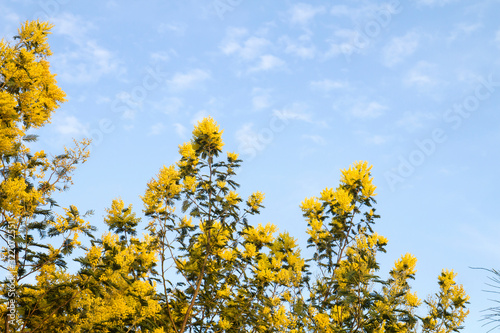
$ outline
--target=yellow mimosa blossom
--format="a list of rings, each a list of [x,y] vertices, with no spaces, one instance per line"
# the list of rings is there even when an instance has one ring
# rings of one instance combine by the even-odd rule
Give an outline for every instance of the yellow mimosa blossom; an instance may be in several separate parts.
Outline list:
[[[448,269],[444,270],[443,270],[441,274],[438,278],[439,284],[444,292],[448,292],[449,289],[455,284],[454,280],[457,274],[452,270],[446,270]]]
[[[376,195],[374,192],[376,188],[372,183],[373,178],[370,178],[370,172],[373,166],[368,166],[368,162],[364,161],[358,161],[360,162],[355,162],[353,166],[351,166],[347,169],[342,170],[341,173],[342,173],[341,182],[349,186],[353,186],[359,183],[362,187],[361,190],[363,197],[367,198]]]
[[[333,189],[334,188],[325,188],[320,194],[320,198],[321,200],[329,203],[333,203],[335,192]]]
[[[193,147],[195,151],[199,154],[203,151],[208,154],[212,154],[214,152],[220,152],[224,144],[221,137],[223,130],[220,130],[219,127],[212,117],[206,117],[197,123],[193,131]]]
[[[241,200],[239,196],[236,192],[232,191],[230,191],[225,197],[226,200],[229,205],[235,205],[239,202],[241,201]]]
[[[235,253],[230,249],[225,249],[218,255],[223,259],[228,261],[232,261],[234,257]]]
[[[417,307],[423,302],[417,297],[417,293],[416,292],[412,293],[411,292],[407,292],[405,295],[406,300],[408,305],[411,307]]]
[[[259,209],[259,205],[261,205],[263,201],[265,196],[263,192],[258,191],[249,196],[249,197],[247,201],[247,205],[253,210],[257,210]]]
[[[230,162],[232,161],[236,161],[238,159],[239,155],[236,153],[231,152],[227,152],[227,157]]]
[[[311,197],[313,198],[307,198],[303,200],[300,206],[301,210],[305,213],[304,214],[310,217],[315,215],[320,214],[321,210],[322,210],[322,206],[318,199],[315,197]]]
[[[193,217],[190,217],[184,216],[181,220],[180,226],[183,227],[187,226],[188,227],[193,227],[192,218]]]
[[[408,253],[404,254],[406,255],[402,255],[400,259],[395,262],[395,270],[398,271],[405,272],[406,275],[412,275],[416,273],[416,269],[415,268],[417,260],[417,258],[412,255]]]
[[[227,297],[231,294],[231,290],[229,285],[225,284],[223,288],[219,289],[217,292],[217,296],[222,297]]]
[[[243,254],[244,257],[248,258],[252,258],[256,256],[257,252],[255,245],[252,243],[245,243],[244,248],[245,246],[245,251]]]
[[[273,233],[276,232],[277,228],[275,225],[269,223],[268,222],[264,228],[262,225],[263,224],[259,224],[257,228],[250,227],[245,230],[245,237],[247,241],[256,243],[257,242],[268,243],[273,241],[274,239]]]
[[[217,186],[221,188],[221,189],[226,187],[227,183],[224,181],[217,181]]]
[[[190,192],[193,193],[196,189],[197,184],[196,179],[195,177],[191,176],[186,176],[183,181],[184,188]]]
[[[323,313],[319,313],[314,316],[314,319],[317,324],[320,328],[326,332],[330,332],[331,331],[330,324],[330,319],[328,315]]]
[[[231,328],[231,323],[229,321],[224,318],[222,319],[218,322],[219,327],[224,330]]]
[[[339,205],[339,209],[338,213],[340,214],[344,214],[349,212],[353,210],[354,206],[352,203],[353,197],[349,191],[342,188],[338,188],[334,193],[334,202],[338,204]]]
[[[196,153],[191,142],[187,142],[179,146],[179,152],[183,158],[187,159],[188,160],[192,160],[196,161],[197,159]]]

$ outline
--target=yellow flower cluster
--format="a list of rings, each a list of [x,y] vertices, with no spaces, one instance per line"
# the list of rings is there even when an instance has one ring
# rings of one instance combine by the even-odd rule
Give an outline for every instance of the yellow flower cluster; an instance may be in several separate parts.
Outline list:
[[[415,274],[416,272],[415,265],[416,267],[417,258],[414,256],[408,253],[404,254],[406,255],[402,255],[400,259],[395,262],[395,266],[394,270],[397,272],[401,272],[405,275],[407,276],[411,276]]]
[[[322,211],[322,206],[320,202],[316,197],[311,197],[313,198],[307,198],[303,200],[300,207],[304,213],[307,217],[316,217],[320,215]]]
[[[238,160],[239,154],[232,152],[227,152],[227,155],[228,161],[233,162],[237,160]]]
[[[258,211],[259,208],[263,201],[265,196],[263,192],[258,191],[249,196],[249,197],[247,201],[247,205],[253,210],[251,211]]]
[[[146,211],[166,212],[171,208],[168,206],[168,202],[179,194],[182,190],[183,186],[179,184],[180,174],[173,166],[168,167],[164,166],[163,167],[158,174],[156,179],[152,179],[147,185],[147,189],[145,194],[142,198]]]
[[[184,189],[191,193],[194,193],[196,189],[197,186],[196,177],[192,176],[186,176],[183,181]]]
[[[225,197],[225,199],[229,205],[233,206],[234,205],[235,205],[241,201],[241,199],[237,193],[233,191],[230,191]]]
[[[267,223],[264,228],[260,223],[257,228],[251,226],[245,230],[245,234],[244,236],[246,241],[253,243],[271,243],[274,239],[273,233],[277,231],[277,227],[273,224]]]
[[[193,217],[190,217],[184,216],[181,220],[180,226],[183,227],[193,227],[192,218]]]
[[[198,158],[196,153],[191,142],[187,142],[179,146],[179,152],[181,156],[181,160],[176,164],[181,168],[189,166],[196,166],[198,163]]]
[[[350,187],[357,187],[359,183],[361,186],[362,197],[367,198],[376,195],[374,192],[376,188],[372,183],[373,179],[374,178],[370,178],[370,172],[373,166],[368,166],[368,162],[364,161],[363,162],[359,161],[360,162],[355,162],[353,166],[351,166],[347,169],[341,170],[342,175],[341,182]]]
[[[220,130],[219,127],[212,117],[206,117],[197,123],[193,131],[193,148],[196,152],[198,157],[204,151],[207,155],[211,155],[215,153],[219,153],[224,145],[221,136],[224,130]]]
[[[6,211],[16,216],[27,214],[26,209],[28,208],[28,214],[32,214],[34,210],[42,200],[40,192],[33,188],[29,189],[26,182],[23,178],[9,178],[0,184],[0,192],[5,199],[0,199],[1,206]]]
[[[15,47],[0,39],[0,75],[3,79],[0,88],[0,108],[2,115],[2,123],[0,127],[0,154],[8,153],[24,134],[28,127],[38,128],[49,122],[52,112],[59,107],[58,103],[65,101],[65,94],[57,85],[54,75],[50,71],[49,64],[45,57],[52,55],[47,40],[47,36],[53,26],[47,22],[42,22],[38,21],[28,21],[18,30],[19,42]],[[5,83],[10,83],[10,90],[3,90]]]

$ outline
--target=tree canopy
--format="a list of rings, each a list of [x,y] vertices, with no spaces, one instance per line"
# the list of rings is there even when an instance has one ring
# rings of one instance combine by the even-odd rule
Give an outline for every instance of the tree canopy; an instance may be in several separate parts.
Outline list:
[[[422,301],[412,289],[410,283],[415,277],[416,258],[408,253],[401,256],[385,278],[379,276],[378,253],[385,251],[388,240],[374,231],[377,212],[371,166],[365,161],[356,162],[342,171],[338,186],[325,188],[317,197],[305,198],[300,206],[306,223],[310,257],[303,256],[297,240],[272,224],[257,224],[255,218],[264,207],[264,193],[257,191],[243,199],[238,192],[237,171],[243,161],[236,152],[224,152],[223,131],[212,117],[203,118],[194,128],[191,141],[179,145],[179,162],[160,169],[147,185],[142,197],[144,217],[138,217],[133,207],[118,199],[113,200],[103,219],[109,230],[100,236],[74,205],[60,209],[52,196],[71,185],[71,176],[77,164],[85,162],[88,157],[89,140],[79,141],[59,155],[50,157],[43,151],[32,152],[29,147],[36,138],[25,131],[46,125],[65,97],[50,70],[48,59],[51,54],[47,39],[52,26],[47,22],[32,21],[22,24],[14,43],[0,41],[0,157],[1,161],[0,210],[1,271],[5,276],[0,285],[0,324],[5,332],[370,332],[458,332],[468,312],[466,306],[469,298],[461,285],[455,283],[455,272],[444,269],[438,279],[438,292]],[[66,268],[69,259],[77,260],[80,267],[75,273]],[[416,311],[425,303],[428,314],[421,316]],[[82,248],[84,255],[74,259],[73,250]]]

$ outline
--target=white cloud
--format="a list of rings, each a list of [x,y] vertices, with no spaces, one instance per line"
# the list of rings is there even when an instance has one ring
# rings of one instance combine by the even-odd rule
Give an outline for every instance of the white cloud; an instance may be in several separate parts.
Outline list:
[[[244,153],[254,155],[257,148],[259,150],[263,148],[263,143],[259,140],[259,136],[257,132],[253,128],[253,123],[246,123],[236,131],[236,139],[239,144],[238,150]]]
[[[161,123],[157,123],[151,126],[150,130],[149,135],[158,135],[164,132],[165,128],[165,126],[164,124],[160,122]]]
[[[414,32],[409,32],[403,36],[394,38],[389,42],[386,46],[383,51],[383,62],[386,66],[390,67],[395,65],[403,61],[403,59],[411,55],[415,52],[418,47],[420,38],[418,34]]]
[[[326,144],[326,140],[321,136],[317,135],[302,135],[302,138],[308,140],[312,141],[313,142],[318,145],[324,145]]]
[[[309,35],[301,35],[297,40],[293,40],[286,36],[281,38],[281,42],[285,44],[285,52],[288,54],[292,54],[301,58],[306,59],[310,59],[314,58],[317,52],[315,46],[311,43]]]
[[[499,48],[500,46],[500,31],[499,29],[496,33],[495,40],[496,43]]]
[[[470,35],[474,32],[478,30],[484,26],[480,23],[469,24],[465,23],[459,23],[450,33],[450,35],[447,40],[451,42],[459,38],[466,37]]]
[[[290,106],[277,111],[277,109],[273,110],[273,115],[284,121],[293,120],[299,120],[307,122],[312,122],[311,116],[306,110],[306,105],[298,103],[295,103]]]
[[[104,47],[100,46],[98,42],[89,36],[91,31],[96,29],[92,23],[84,20],[77,16],[66,13],[52,19],[55,25],[54,34],[60,34],[68,37],[68,41],[74,45],[67,48],[71,51],[64,52],[60,52],[54,55],[52,63],[58,73],[60,78],[70,82],[81,83],[94,82],[99,80],[103,75],[110,74],[118,74],[124,72],[125,68],[121,66],[121,62],[117,58],[112,52]]]
[[[168,23],[161,23],[158,27],[158,33],[173,33],[179,35],[184,35],[186,28],[187,27],[183,24]]]
[[[322,79],[324,80],[312,81],[311,80],[310,85],[311,89],[321,91],[328,92],[334,90],[345,88],[349,85],[345,82],[341,81],[335,81],[328,79]]]
[[[352,6],[340,5],[335,5],[331,7],[330,12],[331,15],[339,17],[345,17],[349,19],[357,25],[362,22],[366,22],[371,19],[374,19],[378,15],[390,13],[392,15],[398,14],[400,10],[398,2],[392,2],[394,3],[387,2],[378,4],[373,2],[368,2],[365,4],[357,4]]]
[[[168,52],[160,51],[158,52],[152,52],[150,55],[151,60],[154,62],[167,62],[170,58]]]
[[[168,97],[162,101],[161,106],[162,110],[167,114],[175,114],[179,112],[180,110],[184,105],[183,101],[179,98],[175,97]]]
[[[88,134],[88,126],[82,124],[79,119],[74,116],[69,116],[65,115],[59,116],[55,115],[53,119],[53,123],[56,131],[60,134],[64,136],[73,137],[77,137],[84,136]]]
[[[377,118],[384,114],[384,110],[388,108],[377,102],[373,101],[372,102],[364,103],[359,102],[355,104],[352,108],[350,112],[351,115],[357,118]]]
[[[435,65],[429,63],[424,61],[420,61],[410,70],[406,76],[405,81],[406,84],[423,88],[427,88],[435,86],[439,81],[433,77],[431,73],[435,73]]]
[[[183,138],[182,139],[186,138],[187,134],[187,128],[181,124],[179,123],[175,123],[174,125],[175,131],[179,137]]]
[[[285,66],[285,62],[279,58],[273,55],[267,54],[266,55],[260,56],[260,58],[256,65],[250,68],[248,72],[270,71],[269,70],[277,69],[281,68]]]
[[[191,119],[191,124],[195,125],[204,118],[208,117],[209,116],[209,112],[206,110],[201,110],[194,114],[194,115]]]
[[[201,69],[195,69],[182,73],[175,73],[171,80],[166,81],[170,89],[176,91],[181,91],[189,89],[194,87],[200,83],[210,78],[211,76],[209,72]]]
[[[400,119],[396,121],[397,126],[403,127],[408,131],[412,132],[420,128],[424,127],[426,122],[432,120],[436,118],[432,113],[418,112],[412,112],[406,111]]]
[[[372,136],[368,136],[365,141],[369,144],[378,145],[384,144],[385,143],[389,141],[389,137],[380,135],[370,135]]]
[[[220,47],[222,52],[227,55],[236,55],[241,59],[246,61],[254,59],[258,57],[264,53],[266,48],[271,45],[271,42],[265,38],[256,36],[251,36],[243,41],[243,37],[247,36],[247,32],[245,29],[233,28],[229,28],[225,38]]]
[[[289,12],[290,18],[290,23],[295,24],[305,25],[317,15],[325,12],[325,9],[322,7],[315,7],[309,4],[305,3],[298,3],[291,8]]]
[[[9,42],[13,36],[17,34],[17,28],[19,28],[19,25],[22,20],[18,14],[14,12],[4,5],[0,4],[0,21],[2,22],[2,26],[0,31],[2,38],[4,38]]]
[[[267,108],[271,106],[270,95],[270,91],[265,89],[258,88],[254,88],[252,91],[252,104],[254,109],[259,110]]]
[[[457,0],[414,0],[418,5],[433,6],[443,6],[446,4],[456,1]]]
[[[64,35],[74,40],[76,44],[81,44],[87,38],[88,34],[91,30],[95,30],[97,28],[91,22],[87,20],[83,20],[80,16],[74,15],[66,12],[58,16],[52,18],[51,20],[54,24],[53,33],[56,34]]]

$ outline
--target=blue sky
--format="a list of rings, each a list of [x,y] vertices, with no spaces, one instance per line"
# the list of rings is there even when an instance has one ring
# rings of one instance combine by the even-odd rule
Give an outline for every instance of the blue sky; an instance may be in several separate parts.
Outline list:
[[[76,204],[81,210],[94,209],[92,223],[105,232],[102,216],[114,197],[121,197],[139,212],[143,209],[139,196],[160,167],[177,161],[177,145],[188,140],[194,123],[211,114],[224,130],[226,149],[238,152],[244,161],[238,180],[245,195],[257,190],[266,192],[265,211],[253,223],[273,222],[306,244],[305,223],[298,206],[304,198],[316,195],[325,187],[337,187],[341,169],[358,160],[367,160],[373,167],[374,182],[378,187],[378,212],[382,217],[374,229],[389,239],[388,253],[379,256],[383,266],[381,275],[385,277],[391,264],[407,251],[418,257],[417,278],[413,285],[421,298],[437,289],[437,278],[442,268],[454,269],[471,298],[470,313],[464,332],[487,332],[480,322],[480,311],[492,305],[483,289],[488,274],[469,267],[500,268],[500,227],[498,213],[500,118],[500,28],[498,0],[460,1],[456,0],[362,1],[289,1],[255,2],[247,0],[124,1],[8,0],[0,4],[0,36],[12,37],[22,21],[35,18],[48,19],[56,25],[50,40],[53,53],[51,65],[69,99],[53,117],[52,124],[39,131],[38,147],[57,153],[74,138],[93,137],[91,160],[77,169],[74,186],[58,198],[61,205]]]

